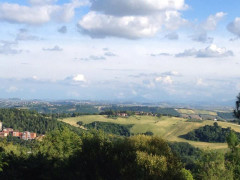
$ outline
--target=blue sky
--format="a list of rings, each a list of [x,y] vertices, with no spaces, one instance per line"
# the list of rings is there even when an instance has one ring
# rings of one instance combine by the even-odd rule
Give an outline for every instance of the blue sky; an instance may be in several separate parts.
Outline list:
[[[7,98],[16,97],[28,99],[38,98],[43,99],[79,99],[119,101],[143,101],[147,102],[200,103],[210,104],[214,103],[225,104],[234,104],[235,97],[240,91],[240,8],[236,0],[204,0],[200,1],[189,0],[84,0],[4,0],[0,2],[0,87],[0,98]]]

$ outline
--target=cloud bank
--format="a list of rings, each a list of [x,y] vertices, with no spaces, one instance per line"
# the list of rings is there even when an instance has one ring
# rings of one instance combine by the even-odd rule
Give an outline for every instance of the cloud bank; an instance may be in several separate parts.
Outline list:
[[[64,22],[68,21],[73,18],[75,13],[75,9],[84,4],[82,3],[81,3],[77,0],[73,0],[72,2],[63,4],[64,5],[60,5],[52,4],[56,1],[52,0],[42,0],[44,1],[36,0],[31,0],[30,2],[30,6],[15,4],[17,3],[0,3],[0,21],[5,21],[13,23],[20,23],[34,25],[46,23],[52,21],[60,22]]]
[[[155,0],[105,0],[99,1],[91,0],[91,11],[87,14],[79,21],[78,26],[79,30],[84,33],[89,35],[94,38],[117,37],[125,38],[130,39],[136,39],[143,38],[152,37],[163,28],[170,30],[175,30],[186,23],[187,21],[181,17],[181,13],[178,11],[185,9],[187,5],[185,4],[184,0],[167,0],[163,1]]]

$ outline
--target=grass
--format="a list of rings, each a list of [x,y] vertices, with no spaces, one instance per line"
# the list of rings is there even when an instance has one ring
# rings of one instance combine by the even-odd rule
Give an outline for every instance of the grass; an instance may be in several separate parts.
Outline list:
[[[147,131],[151,131],[156,135],[168,140],[169,141],[183,142],[187,142],[191,144],[196,147],[203,148],[201,149],[211,148],[209,149],[223,150],[227,148],[227,143],[215,143],[199,142],[187,140],[177,137],[187,133],[193,130],[206,125],[213,125],[214,121],[203,121],[203,123],[191,122],[187,122],[187,119],[180,118],[174,117],[168,117],[164,116],[160,118],[156,117],[148,116],[132,116],[128,118],[122,118],[112,119],[102,115],[87,115],[83,116],[62,119],[61,121],[68,123],[74,126],[79,127],[77,124],[78,121],[82,121],[85,125],[86,124],[96,121],[104,122],[108,122],[122,124],[133,124],[135,125],[131,128],[131,132],[135,134],[139,133],[143,133]],[[230,127],[236,131],[240,132],[240,125],[224,122],[218,122],[218,124],[224,128]]]
[[[177,109],[178,112],[182,114],[186,114],[191,115],[195,114],[202,115],[206,115],[217,116],[217,113],[213,111],[203,110],[199,110],[185,109]]]

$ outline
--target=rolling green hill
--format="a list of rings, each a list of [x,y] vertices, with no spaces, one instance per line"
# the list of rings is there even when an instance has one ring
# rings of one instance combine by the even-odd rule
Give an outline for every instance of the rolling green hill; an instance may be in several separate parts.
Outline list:
[[[207,125],[213,125],[214,121],[203,121],[202,123],[194,122],[187,122],[187,119],[180,118],[174,117],[168,117],[164,116],[160,118],[151,116],[131,116],[128,118],[120,118],[115,119],[107,118],[107,116],[101,115],[85,115],[87,116],[82,116],[71,118],[59,119],[62,121],[77,127],[81,127],[76,122],[82,121],[85,125],[96,121],[105,122],[128,125],[132,124],[131,133],[137,134],[142,133],[149,131],[153,132],[154,134],[170,141],[183,142],[187,142],[197,147],[201,148],[220,149],[227,149],[227,143],[215,143],[197,142],[183,139],[178,136],[185,134],[191,131],[200,127]],[[224,128],[230,127],[236,131],[240,133],[240,127],[239,125],[226,122],[218,122],[218,124]]]

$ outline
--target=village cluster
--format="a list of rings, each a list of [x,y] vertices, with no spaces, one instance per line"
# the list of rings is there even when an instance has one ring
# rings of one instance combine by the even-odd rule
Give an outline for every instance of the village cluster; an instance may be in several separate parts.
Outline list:
[[[15,130],[14,130],[11,128],[2,128],[2,122],[0,122],[0,137],[4,137],[11,136],[19,138],[25,140],[31,140],[36,138],[38,136],[36,135],[38,134],[34,133],[27,131],[22,132]]]

